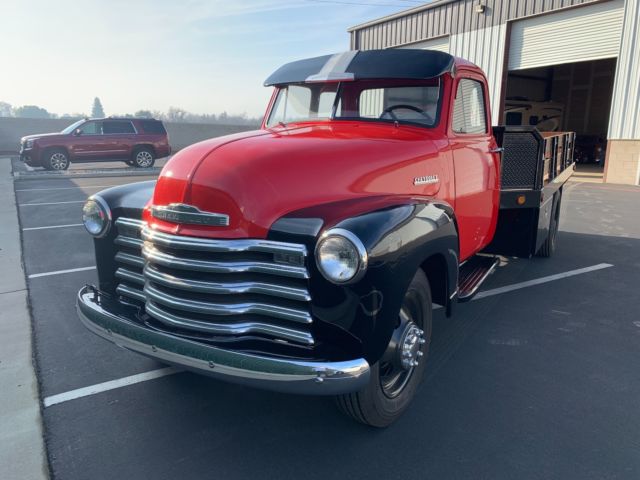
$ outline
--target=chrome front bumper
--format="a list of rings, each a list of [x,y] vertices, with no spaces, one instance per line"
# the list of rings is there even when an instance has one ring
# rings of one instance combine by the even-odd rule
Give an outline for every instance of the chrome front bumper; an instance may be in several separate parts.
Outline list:
[[[100,305],[100,293],[92,287],[86,286],[79,291],[77,299],[77,311],[81,321],[92,332],[122,347],[165,362],[230,382],[271,390],[290,393],[320,395],[331,395],[356,392],[368,384],[370,373],[370,367],[366,360],[361,359],[339,362],[314,362],[282,359],[230,351],[184,339],[149,329],[134,323],[125,317],[109,312]]]

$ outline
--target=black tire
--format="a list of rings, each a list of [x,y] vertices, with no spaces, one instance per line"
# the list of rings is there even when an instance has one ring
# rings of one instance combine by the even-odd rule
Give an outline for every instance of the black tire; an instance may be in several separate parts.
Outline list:
[[[66,150],[62,149],[51,149],[44,154],[42,163],[45,169],[55,171],[63,171],[68,169],[70,163],[69,156]]]
[[[549,228],[549,234],[540,248],[537,253],[537,256],[545,258],[551,257],[555,252],[557,244],[557,235],[559,228],[560,209],[562,196],[562,188],[557,193],[554,202]]]
[[[408,376],[396,386],[387,380],[393,376],[383,372],[393,372],[392,367],[384,359],[393,358],[404,358],[399,353],[398,348],[394,348],[404,336],[398,333],[400,329],[406,331],[406,327],[401,327],[406,322],[399,313],[398,326],[383,358],[371,367],[370,383],[362,390],[354,393],[341,395],[336,397],[336,402],[340,411],[358,422],[375,427],[387,427],[397,420],[408,407],[414,396],[417,388],[423,379],[430,342],[432,327],[432,305],[430,288],[428,280],[423,271],[419,270],[413,279],[406,293],[401,312],[410,312],[411,320],[423,333],[424,342],[417,344],[418,354],[418,364],[405,372]],[[390,352],[398,352],[397,357]]]
[[[136,168],[150,168],[154,166],[155,160],[155,152],[151,148],[147,147],[138,147],[133,151],[131,160]]]

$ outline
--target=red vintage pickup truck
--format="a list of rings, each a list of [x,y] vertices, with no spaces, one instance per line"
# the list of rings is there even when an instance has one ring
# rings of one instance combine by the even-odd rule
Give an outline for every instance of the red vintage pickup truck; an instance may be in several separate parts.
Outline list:
[[[157,182],[141,182],[109,189],[92,196],[84,208],[85,227],[94,236],[99,284],[82,288],[76,301],[80,319],[92,332],[130,350],[224,380],[285,392],[336,396],[339,409],[356,420],[374,426],[389,426],[408,406],[424,374],[431,337],[433,304],[443,306],[450,316],[456,303],[470,299],[497,264],[497,256],[551,256],[555,247],[563,185],[573,170],[573,133],[542,136],[532,127],[492,127],[486,78],[477,66],[442,52],[418,50],[354,51],[298,61],[282,66],[264,82],[275,89],[261,129],[201,142],[178,152],[164,167]]]

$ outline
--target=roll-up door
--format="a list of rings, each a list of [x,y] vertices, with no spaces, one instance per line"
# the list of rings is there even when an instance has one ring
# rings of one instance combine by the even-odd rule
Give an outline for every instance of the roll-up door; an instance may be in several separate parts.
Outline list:
[[[415,42],[410,44],[403,45],[397,48],[416,49],[422,49],[435,50],[444,52],[449,53],[449,36],[439,37],[440,38],[431,39],[419,42]]]
[[[508,70],[517,70],[615,57],[619,55],[624,8],[624,0],[613,0],[582,7],[568,9],[557,13],[542,15],[514,22],[511,28]]]

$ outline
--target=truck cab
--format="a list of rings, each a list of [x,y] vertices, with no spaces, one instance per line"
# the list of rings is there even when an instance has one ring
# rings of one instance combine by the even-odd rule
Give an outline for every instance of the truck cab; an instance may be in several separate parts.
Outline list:
[[[92,332],[131,350],[228,381],[286,392],[335,396],[341,410],[359,422],[380,427],[389,425],[407,408],[424,373],[430,343],[433,304],[442,305],[450,316],[457,301],[469,300],[496,265],[499,253],[527,256],[553,250],[561,190],[571,163],[571,142],[563,137],[562,158],[558,162],[559,142],[546,157],[546,140],[533,130],[492,129],[486,77],[476,65],[441,52],[420,50],[349,51],[285,64],[264,82],[275,89],[260,129],[201,142],[178,152],[165,166],[157,180],[108,189],[91,197],[84,209],[85,227],[94,236],[99,283],[80,290],[77,302],[80,319]],[[505,173],[516,169],[517,183],[508,177],[508,191],[500,187]],[[528,177],[517,169],[523,164]]]

